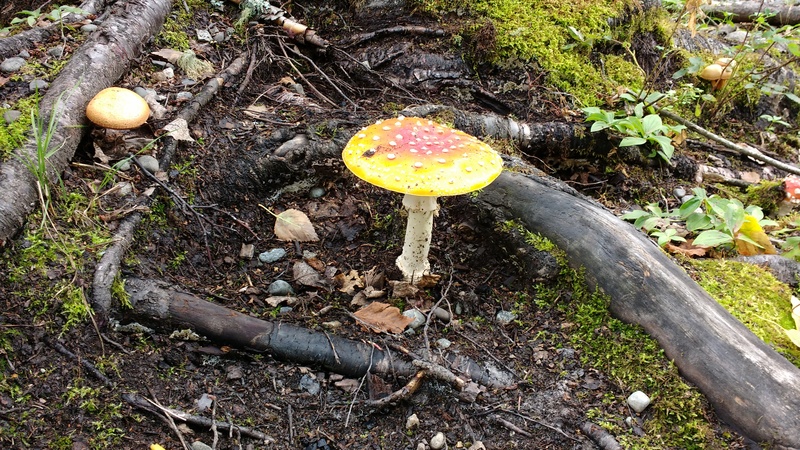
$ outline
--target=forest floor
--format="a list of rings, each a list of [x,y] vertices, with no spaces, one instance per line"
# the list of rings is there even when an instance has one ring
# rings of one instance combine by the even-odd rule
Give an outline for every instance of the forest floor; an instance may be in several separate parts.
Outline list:
[[[425,102],[484,112],[484,106],[463,99],[479,82],[421,85],[413,92],[398,73],[402,60],[379,76],[347,79],[350,60],[303,48],[320,65],[318,71],[288,50],[306,74],[301,81],[282,52],[294,45],[274,27],[253,26],[246,40],[236,36],[221,43],[195,42],[196,30],[224,30],[234,26],[234,9],[196,11],[186,29],[196,53],[221,69],[246,47],[256,56],[244,90],[241,77],[221,90],[190,126],[195,143],[181,143],[166,176],[169,193],[135,168],[107,176],[96,156],[96,134],[81,147],[57,191],[51,223],[34,214],[19,238],[8,244],[0,258],[0,327],[0,442],[5,449],[52,449],[182,447],[178,436],[219,448],[366,449],[416,449],[442,432],[449,448],[593,449],[599,444],[580,429],[590,422],[601,423],[621,442],[641,448],[760,448],[720,422],[695,389],[681,384],[683,410],[659,385],[677,380],[677,371],[639,330],[614,321],[602,307],[587,312],[581,302],[599,301],[580,284],[580,274],[560,265],[557,272],[536,280],[530,256],[542,245],[509,224],[493,223],[467,195],[441,199],[431,250],[431,266],[442,279],[417,293],[380,297],[402,310],[442,308],[444,318],[429,315],[427,324],[412,334],[388,335],[366,331],[353,320],[355,294],[364,287],[345,288],[368,273],[382,274],[387,282],[403,278],[393,263],[401,250],[405,221],[400,196],[358,180],[335,158],[315,160],[301,174],[287,167],[252,176],[249,169],[297,132],[330,141],[409,105]],[[202,298],[255,317],[313,328],[384,348],[404,347],[433,358],[447,349],[511,376],[507,389],[485,388],[471,399],[444,381],[426,377],[418,391],[395,403],[378,407],[369,403],[403,387],[409,380],[387,375],[355,379],[275,359],[271,356],[156,329],[110,328],[101,335],[82,307],[90,301],[95,265],[122,219],[149,194],[148,214],[135,232],[135,243],[124,259],[123,276],[167,281]],[[639,167],[610,158],[523,155],[530,162],[618,212],[697,185],[654,159]],[[155,89],[172,113],[183,105],[179,92],[197,92],[200,86],[154,77],[164,66],[152,53],[166,44],[158,40],[150,44],[117,86]],[[318,35],[337,42],[337,18],[371,32],[395,23],[396,17],[377,15],[373,23],[358,22],[350,9],[314,6],[304,13],[324,15]],[[274,237],[275,214],[294,208],[307,214],[320,239],[316,242],[283,242]],[[581,120],[553,104],[533,107],[516,90],[501,95],[524,121]],[[130,392],[172,408],[215,420],[217,427],[177,424],[124,400]],[[432,51],[445,41],[437,37],[393,35],[360,52]],[[484,74],[480,87],[489,91],[534,74],[512,72]],[[0,83],[0,97],[11,101],[27,94],[29,77]],[[298,261],[307,262],[325,281],[322,286],[303,285],[292,272]],[[292,303],[272,303],[269,287],[275,280],[289,281],[294,291]],[[637,389],[647,391],[654,404],[639,415],[624,400]],[[632,356],[644,370],[655,366],[663,379],[638,380],[624,359]],[[64,44],[58,35],[29,52],[44,66],[52,65],[47,49]],[[590,335],[625,350],[602,357],[586,341]],[[338,104],[330,106],[305,87],[306,97],[293,86],[309,81]],[[267,440],[224,429],[222,421],[259,431]],[[262,263],[258,255],[276,248],[287,253],[276,262]],[[686,146],[680,158],[707,158],[703,150]],[[356,112],[331,86],[339,84],[360,109]],[[597,326],[587,333],[581,314],[598,316]],[[437,24],[409,15],[408,24],[437,28]],[[741,168],[753,163],[737,156],[722,155]],[[168,120],[145,126],[146,140]],[[454,55],[445,54],[436,69],[444,72]],[[748,121],[733,119],[729,126],[747,131]],[[118,304],[115,317],[125,322],[126,310]],[[513,320],[503,322],[501,312],[513,313]],[[406,422],[413,414],[420,420],[415,426]],[[149,152],[159,158],[159,142]]]

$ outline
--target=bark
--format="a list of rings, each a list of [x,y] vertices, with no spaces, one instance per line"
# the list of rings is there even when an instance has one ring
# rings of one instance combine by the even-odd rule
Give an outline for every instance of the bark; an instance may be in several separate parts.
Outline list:
[[[728,15],[731,20],[735,22],[752,22],[754,15],[767,12],[775,14],[768,18],[769,23],[776,26],[800,24],[800,6],[796,4],[789,4],[784,1],[768,1],[762,2],[761,0],[741,1],[734,0],[732,1],[717,1],[710,5],[706,5],[702,6],[703,12],[711,17],[724,18]]]
[[[0,40],[0,60],[19,54],[22,50],[30,48],[36,43],[45,41],[50,38],[53,34],[58,33],[62,24],[57,22],[46,27],[32,28]],[[105,0],[86,0],[78,7],[87,15],[94,14],[105,6]],[[66,14],[62,20],[62,23],[68,25],[83,20],[86,16],[74,14]],[[6,22],[0,18],[0,25]],[[45,6],[43,12],[47,11]],[[22,9],[15,9],[19,11]]]
[[[52,184],[69,163],[85,131],[89,125],[84,113],[86,104],[100,90],[110,86],[128,70],[129,61],[139,53],[143,44],[159,30],[172,4],[167,0],[133,0],[118,4],[111,16],[73,55],[41,100],[39,114],[46,123],[55,114],[53,142],[58,149],[48,161],[48,178]],[[33,209],[37,200],[35,178],[22,161],[35,158],[37,144],[31,139],[0,166],[0,245],[15,234],[22,226],[26,217]]]
[[[716,302],[659,248],[630,225],[595,203],[543,176],[505,172],[478,196],[480,203],[502,216],[519,220],[528,228],[549,238],[566,252],[571,261],[586,268],[588,282],[611,296],[611,313],[624,321],[640,325],[659,342],[669,358],[673,359],[684,377],[699,387],[715,408],[719,416],[753,439],[786,448],[800,448],[800,370],[764,343]]]
[[[190,294],[178,291],[169,285],[148,280],[129,278],[125,283],[133,309],[132,315],[136,319],[161,329],[189,329],[217,343],[260,352],[266,352],[280,360],[318,367],[351,377],[360,377],[368,373],[391,373],[398,376],[407,377],[413,376],[420,369],[387,349],[382,350],[366,343],[353,341],[333,335],[279,322],[271,322],[252,317],[200,299]],[[481,368],[469,358],[451,354],[447,359],[448,368],[465,374],[475,382],[494,388],[504,387],[508,384],[502,379],[505,374]]]

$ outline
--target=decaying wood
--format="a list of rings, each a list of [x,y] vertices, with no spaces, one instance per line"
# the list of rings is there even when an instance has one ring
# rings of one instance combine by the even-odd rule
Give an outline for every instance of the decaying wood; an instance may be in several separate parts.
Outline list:
[[[772,0],[768,1],[754,0],[743,1],[735,0],[730,0],[726,1],[715,1],[708,5],[702,5],[701,9],[706,14],[712,17],[729,19],[735,22],[753,22],[754,16],[760,13],[769,13],[770,15],[767,20],[770,24],[779,26],[786,25],[792,25],[800,23],[800,6],[793,2]]]
[[[545,176],[505,172],[479,195],[478,202],[501,217],[517,219],[528,229],[542,234],[564,250],[573,264],[585,267],[588,282],[611,296],[611,313],[622,320],[640,325],[659,342],[668,357],[673,360],[684,377],[698,387],[710,401],[721,418],[741,430],[750,438],[784,448],[800,448],[800,370],[754,335],[703,290],[653,242],[604,208]]]
[[[72,56],[67,64],[54,81],[40,102],[39,115],[47,122],[52,114],[56,114],[55,127],[52,143],[59,149],[48,161],[48,178],[52,184],[69,163],[89,123],[84,114],[86,104],[100,90],[111,85],[127,71],[129,61],[138,54],[143,44],[159,30],[170,9],[171,2],[167,0],[133,0],[117,5],[110,17]],[[35,159],[36,143],[31,139],[22,147],[16,150],[14,156],[0,164],[0,245],[16,233],[36,204],[37,196],[34,176],[22,161]]]
[[[602,450],[622,450],[622,448],[613,436],[601,427],[591,422],[586,422],[581,425],[581,431],[585,434]]]
[[[254,351],[265,352],[280,360],[318,367],[351,377],[360,377],[368,373],[389,373],[404,377],[412,377],[420,370],[416,365],[401,358],[396,353],[362,342],[358,342],[288,324],[261,320],[200,299],[190,294],[178,291],[173,287],[157,281],[128,278],[125,287],[133,307],[132,317],[160,329],[190,329],[216,343]],[[499,371],[482,368],[469,358],[457,355],[449,355],[446,362],[452,370],[465,374],[473,381],[492,388],[506,387],[506,383]],[[426,372],[434,368],[430,365],[425,367]]]

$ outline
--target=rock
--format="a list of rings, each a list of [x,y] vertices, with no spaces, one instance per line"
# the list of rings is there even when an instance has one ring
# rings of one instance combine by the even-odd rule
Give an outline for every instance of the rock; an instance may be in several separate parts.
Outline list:
[[[60,45],[49,48],[46,53],[50,56],[56,58],[60,58],[64,55],[64,51],[65,49],[63,45]]]
[[[176,101],[187,101],[192,99],[194,95],[190,92],[184,91],[180,91],[182,92],[178,92],[175,96]]]
[[[244,244],[244,242],[241,246],[239,256],[241,259],[248,260],[252,259],[254,254],[254,250],[255,248],[253,244]]]
[[[649,405],[651,401],[647,395],[641,391],[635,391],[629,396],[627,400],[628,404],[636,413],[640,413],[646,409]]]
[[[242,368],[239,366],[231,366],[226,369],[226,381],[234,381],[243,378]]]
[[[285,249],[281,248],[274,248],[259,254],[258,258],[260,262],[267,264],[273,263],[278,261],[284,257],[287,253]]]
[[[442,308],[438,307],[434,307],[432,311],[435,317],[443,322],[449,322],[450,320],[450,313],[446,310]]]
[[[686,195],[686,191],[684,188],[680,187],[676,187],[673,192],[674,196],[679,199],[685,196]]]
[[[46,89],[49,85],[50,84],[46,81],[41,79],[34,79],[36,80],[32,80],[29,84],[29,87],[30,91],[34,92]]]
[[[416,329],[424,324],[426,320],[426,316],[416,309],[409,309],[411,310],[404,311],[403,315],[414,319],[408,326],[412,329]]]
[[[324,322],[321,324],[324,328],[331,329],[336,329],[341,328],[342,324],[340,321],[330,321],[328,322]]]
[[[19,70],[24,66],[26,62],[23,58],[19,57],[13,57],[3,60],[0,64],[0,71],[8,73],[15,72]]]
[[[14,122],[20,118],[21,116],[21,112],[16,110],[6,110],[3,114],[3,119],[6,124],[10,124]]]
[[[467,449],[470,450],[486,450],[486,448],[484,445],[481,441],[476,441]]]
[[[138,163],[145,169],[152,174],[154,174],[159,171],[159,164],[157,159],[149,155],[144,155],[137,158]]]
[[[441,338],[436,341],[437,348],[438,347],[442,349],[446,349],[450,347],[452,342],[444,338]]]
[[[88,34],[93,32],[97,30],[97,25],[93,24],[87,24],[80,27],[80,31],[85,34]]]
[[[431,449],[435,450],[439,450],[444,448],[446,443],[446,439],[444,434],[441,432],[437,432],[431,439],[429,444]]]
[[[507,325],[518,317],[514,313],[507,311],[502,310],[497,313],[496,317],[496,321],[502,325]]]
[[[289,283],[283,280],[277,280],[269,285],[268,291],[269,295],[274,296],[284,296],[295,293]]]
[[[225,41],[226,40],[226,36],[224,32],[217,32],[213,37],[214,42],[219,43],[221,43]]]
[[[309,192],[309,197],[312,198],[319,198],[325,195],[326,192],[324,188],[320,187],[313,187]]]
[[[200,441],[194,441],[190,446],[192,450],[212,450],[212,447],[209,446]]]
[[[211,42],[213,39],[210,32],[208,30],[204,29],[197,29],[196,32],[197,39],[202,42]]]
[[[407,418],[405,426],[407,430],[411,430],[419,426],[420,422],[418,417],[416,414],[412,414]]]
[[[288,307],[281,307],[279,310],[279,315],[286,315],[292,312],[294,308],[286,306]]]

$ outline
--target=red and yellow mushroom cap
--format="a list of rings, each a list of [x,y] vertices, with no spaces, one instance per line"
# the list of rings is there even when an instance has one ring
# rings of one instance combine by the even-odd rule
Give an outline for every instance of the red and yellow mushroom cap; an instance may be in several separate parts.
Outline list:
[[[486,187],[501,173],[503,165],[501,156],[485,143],[470,135],[426,119],[402,116],[397,118],[380,121],[359,131],[347,144],[342,155],[345,165],[358,177],[374,185],[396,192],[420,196],[444,196],[464,194]]]

